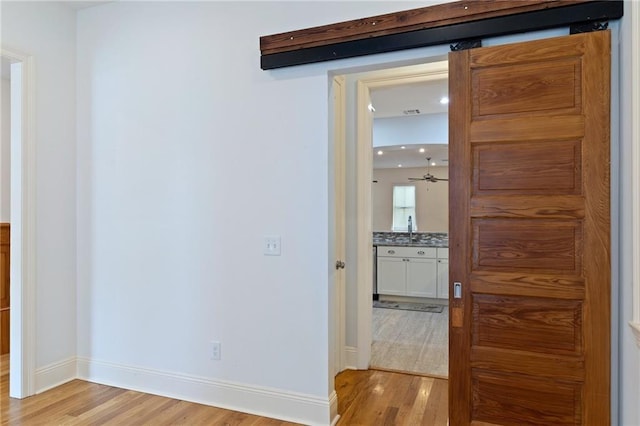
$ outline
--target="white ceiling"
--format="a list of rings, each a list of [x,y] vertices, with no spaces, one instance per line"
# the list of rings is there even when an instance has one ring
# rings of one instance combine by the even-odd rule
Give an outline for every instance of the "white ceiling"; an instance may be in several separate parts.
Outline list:
[[[403,168],[412,167],[422,167],[426,168],[428,162],[426,158],[431,158],[430,162],[432,166],[448,166],[448,144],[441,144],[439,145],[406,145],[404,150],[399,146],[379,147],[374,149],[373,156],[374,168],[378,169],[383,168],[398,168],[400,164]],[[381,155],[377,154],[380,149],[384,153]],[[425,152],[420,152],[420,148],[423,148]]]
[[[372,105],[375,109],[374,118],[384,118],[406,116],[404,111],[411,110],[416,110],[420,111],[419,115],[441,113],[448,113],[448,105],[440,103],[441,98],[448,95],[448,78],[425,82],[401,85],[375,89],[371,91]],[[426,157],[431,157],[436,166],[448,166],[448,145],[443,143],[438,145],[405,145],[405,150],[399,146],[377,147],[374,152],[374,168],[396,168],[400,163],[404,167],[427,167]],[[378,155],[377,150],[382,150],[384,155]],[[420,148],[425,149],[424,153],[419,152]]]
[[[104,1],[106,0],[71,0],[67,1],[62,1],[62,3],[74,9],[78,10],[96,6],[114,1],[115,0]]]
[[[448,80],[447,78],[418,83],[399,85],[383,88],[379,88],[371,90],[371,95],[372,105],[375,109],[374,118],[382,118],[404,116],[404,111],[409,110],[419,110],[421,114],[445,113],[448,112],[448,105],[440,103],[441,98],[448,95]]]

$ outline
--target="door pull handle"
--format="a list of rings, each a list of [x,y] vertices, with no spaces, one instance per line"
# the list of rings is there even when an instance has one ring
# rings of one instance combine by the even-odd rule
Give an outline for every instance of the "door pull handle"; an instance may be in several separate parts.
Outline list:
[[[453,287],[453,298],[456,299],[461,299],[462,297],[462,284],[459,282],[454,282]]]

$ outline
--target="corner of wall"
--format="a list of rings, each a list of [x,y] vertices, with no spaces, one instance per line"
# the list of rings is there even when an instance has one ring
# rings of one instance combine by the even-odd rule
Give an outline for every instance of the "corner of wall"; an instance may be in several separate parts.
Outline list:
[[[61,385],[77,378],[77,361],[76,357],[71,357],[66,359],[49,365],[36,370],[35,385],[35,394],[41,393]]]

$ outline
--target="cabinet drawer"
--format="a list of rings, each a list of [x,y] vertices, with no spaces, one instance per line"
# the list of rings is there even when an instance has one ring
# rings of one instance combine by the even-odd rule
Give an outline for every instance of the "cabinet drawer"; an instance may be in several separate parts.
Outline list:
[[[394,246],[379,246],[377,252],[378,257],[403,257],[426,258],[436,258],[436,248],[430,247],[416,247]]]
[[[437,257],[440,259],[448,259],[449,252],[449,248],[448,247],[446,248],[437,248]]]

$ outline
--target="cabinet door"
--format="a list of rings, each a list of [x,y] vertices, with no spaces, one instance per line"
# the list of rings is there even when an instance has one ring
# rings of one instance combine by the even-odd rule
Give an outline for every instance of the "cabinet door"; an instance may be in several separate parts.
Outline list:
[[[10,343],[10,309],[2,309],[0,312],[0,355],[4,354],[9,353]]]
[[[448,259],[439,259],[437,267],[437,286],[438,298],[448,299],[448,293],[449,287],[448,283],[449,279],[449,268]]]
[[[385,257],[379,257],[378,260],[377,280],[378,294],[401,295],[406,295],[406,263],[403,258]]]
[[[10,249],[9,240],[10,236],[9,226],[6,224],[1,224],[0,229],[0,308],[10,308],[10,274],[9,270],[10,264]]]
[[[437,266],[436,259],[431,259],[409,258],[407,264],[407,284],[406,295],[408,296],[436,298],[437,293]]]

